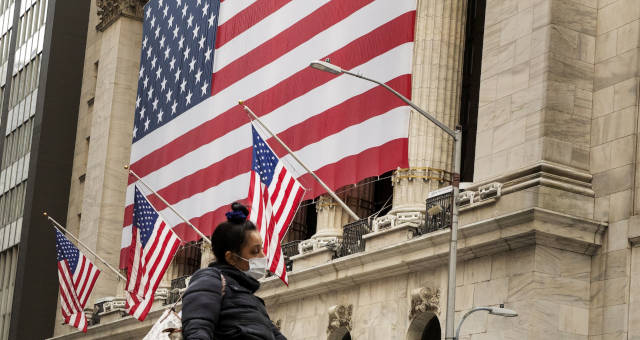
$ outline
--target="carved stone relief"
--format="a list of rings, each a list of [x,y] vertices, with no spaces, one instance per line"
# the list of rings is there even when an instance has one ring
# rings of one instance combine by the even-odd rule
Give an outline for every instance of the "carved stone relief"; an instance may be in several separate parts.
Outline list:
[[[97,25],[96,30],[103,31],[117,20],[120,16],[142,20],[143,16],[143,8],[147,1],[148,0],[97,0],[96,2],[98,9],[98,14],[100,17],[100,23]]]
[[[427,312],[431,312],[435,314],[439,314],[440,294],[440,289],[436,289],[428,287],[424,287],[413,290],[411,294],[411,307],[409,313],[409,319],[412,320],[422,313]]]
[[[350,305],[336,305],[329,308],[329,322],[327,332],[329,334],[341,328],[345,328],[349,331],[353,330],[352,329],[352,319],[353,305],[349,304]]]

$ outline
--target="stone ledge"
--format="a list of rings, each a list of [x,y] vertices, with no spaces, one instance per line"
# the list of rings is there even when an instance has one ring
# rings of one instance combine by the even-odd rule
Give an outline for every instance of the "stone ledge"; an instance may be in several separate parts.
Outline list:
[[[165,309],[171,306],[164,306],[167,307],[150,311],[145,320],[141,322],[131,316],[123,317],[122,319],[102,324],[98,324],[93,326],[89,326],[86,333],[78,331],[60,336],[49,338],[51,340],[69,340],[73,339],[94,340],[108,340],[142,339],[155,323],[158,321]],[[175,307],[178,312],[181,308],[181,302]]]
[[[428,234],[400,243],[371,251],[367,251],[337,259],[322,265],[289,273],[289,288],[285,287],[275,278],[265,280],[258,294],[269,304],[278,304],[347,287],[377,279],[423,270],[447,264],[449,254],[449,228]],[[567,250],[584,254],[593,254],[601,246],[603,234],[607,226],[603,223],[539,208],[531,208],[466,225],[460,228],[460,238],[458,242],[458,260],[466,260],[536,244]]]
[[[294,268],[302,270],[327,263],[331,261],[335,252],[331,249],[324,247],[307,253],[296,255],[292,257],[293,263]]]
[[[371,251],[395,244],[405,242],[411,239],[415,232],[418,226],[414,223],[406,222],[408,223],[402,223],[394,227],[363,235],[362,238],[365,243],[365,251]]]
[[[594,193],[591,187],[592,175],[587,172],[551,162],[547,161],[543,161],[536,164],[519,169],[504,175],[492,178],[486,179],[480,182],[474,183],[467,188],[467,190],[476,190],[481,187],[490,183],[495,182],[503,183],[502,192],[503,195],[526,188],[541,185],[547,186],[591,197],[594,197]]]

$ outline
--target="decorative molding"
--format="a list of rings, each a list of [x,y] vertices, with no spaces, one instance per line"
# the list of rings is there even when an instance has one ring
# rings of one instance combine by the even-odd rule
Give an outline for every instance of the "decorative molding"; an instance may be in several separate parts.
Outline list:
[[[422,313],[429,312],[436,314],[439,314],[440,295],[440,289],[436,289],[428,287],[424,287],[413,290],[411,294],[411,307],[409,313],[409,319],[412,320]]]
[[[323,248],[327,248],[334,251],[339,247],[340,242],[340,238],[335,236],[331,236],[329,237],[316,237],[306,240],[301,241],[298,245],[299,254],[305,254],[313,252]]]
[[[443,182],[451,183],[451,173],[446,170],[428,167],[411,167],[409,168],[399,168],[393,173],[392,178],[392,184],[398,183],[402,180],[406,180],[410,181],[417,180],[421,180],[425,182],[434,181],[445,183]]]
[[[350,332],[352,329],[352,320],[353,304],[347,305],[337,305],[330,307],[328,311],[329,315],[329,321],[327,329],[327,334],[330,334],[335,331],[341,328],[346,328]]]
[[[98,14],[100,17],[100,22],[95,28],[100,31],[104,31],[120,17],[126,17],[139,20],[142,20],[144,15],[143,10],[147,0],[95,0],[98,8]]]

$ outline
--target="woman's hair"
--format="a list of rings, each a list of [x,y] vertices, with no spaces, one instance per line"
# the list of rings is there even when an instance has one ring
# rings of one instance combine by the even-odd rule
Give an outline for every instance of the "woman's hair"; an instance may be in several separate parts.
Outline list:
[[[219,224],[211,236],[212,248],[214,254],[217,262],[227,264],[225,257],[227,251],[239,253],[246,240],[246,231],[257,230],[256,226],[250,221],[246,220],[249,213],[248,209],[240,203],[235,202],[230,205],[232,210],[226,213],[227,221]]]

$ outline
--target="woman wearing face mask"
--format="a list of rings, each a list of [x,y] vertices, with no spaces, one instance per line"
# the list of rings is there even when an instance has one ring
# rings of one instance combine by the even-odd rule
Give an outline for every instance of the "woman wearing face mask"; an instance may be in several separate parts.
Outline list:
[[[192,276],[188,288],[183,296],[182,321],[182,333],[185,340],[223,339],[262,340],[286,340],[269,318],[263,300],[254,295],[261,284],[256,280],[264,276],[267,262],[262,249],[262,242],[260,234],[253,223],[245,219],[249,211],[239,203],[232,203],[232,211],[227,213],[227,221],[218,225],[211,238],[213,252],[217,260],[207,267],[198,271]]]

